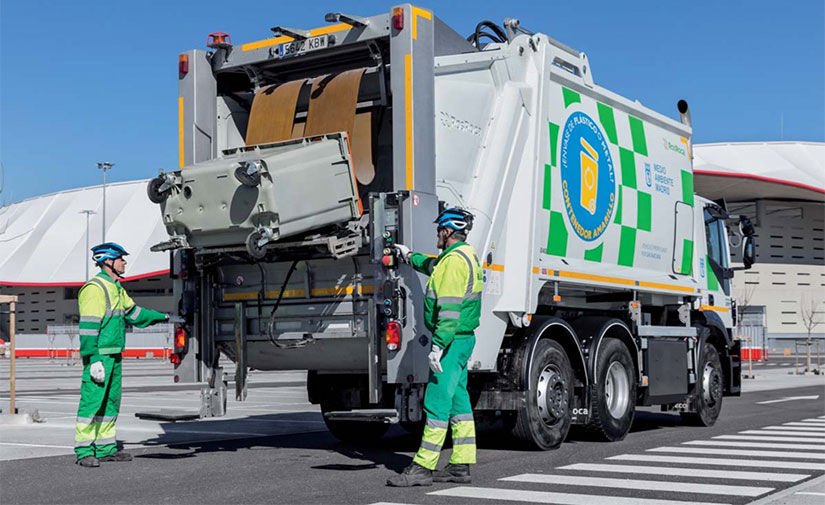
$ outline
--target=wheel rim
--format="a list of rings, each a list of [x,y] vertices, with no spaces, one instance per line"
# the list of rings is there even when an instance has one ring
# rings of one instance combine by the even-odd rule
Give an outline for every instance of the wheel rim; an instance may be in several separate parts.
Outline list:
[[[566,415],[568,403],[568,394],[566,381],[563,378],[556,367],[552,365],[549,365],[544,368],[539,376],[536,389],[536,401],[538,406],[540,417],[545,424],[551,425],[556,423]]]
[[[707,406],[712,407],[718,402],[722,394],[722,381],[718,370],[710,363],[706,363],[703,372],[702,384],[703,388],[703,400]]]
[[[608,368],[605,379],[605,399],[608,411],[613,418],[621,418],[625,413],[630,400],[629,395],[630,390],[627,371],[623,364],[617,361],[613,361]]]

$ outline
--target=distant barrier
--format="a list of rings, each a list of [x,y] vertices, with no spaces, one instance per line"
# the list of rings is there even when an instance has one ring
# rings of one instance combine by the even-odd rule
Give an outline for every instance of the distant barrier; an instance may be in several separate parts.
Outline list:
[[[51,360],[64,359],[71,363],[80,362],[79,347],[79,325],[49,325],[45,334],[31,334],[17,335],[17,344],[15,348],[15,358],[46,358]],[[127,348],[123,353],[124,358],[158,359],[168,360],[172,352],[171,347],[174,329],[174,324],[158,324],[144,329],[132,327],[127,328],[126,339]]]

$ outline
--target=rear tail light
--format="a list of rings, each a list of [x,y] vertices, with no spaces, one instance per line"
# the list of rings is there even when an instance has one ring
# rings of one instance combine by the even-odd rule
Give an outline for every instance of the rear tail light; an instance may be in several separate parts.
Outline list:
[[[188,335],[185,329],[181,327],[175,328],[174,339],[174,349],[175,353],[183,353],[186,348]]]
[[[397,7],[393,9],[392,20],[392,25],[395,30],[402,30],[404,27],[404,12],[403,8]]]
[[[171,363],[176,365],[181,363],[181,358],[179,354],[175,353],[174,353],[170,355],[170,361]],[[177,381],[178,380],[174,381],[177,382]]]
[[[400,345],[400,325],[396,322],[392,321],[387,324],[385,337],[387,348],[388,350],[393,351],[397,350]]]
[[[187,54],[179,54],[179,77],[185,76],[189,71],[189,58]]]

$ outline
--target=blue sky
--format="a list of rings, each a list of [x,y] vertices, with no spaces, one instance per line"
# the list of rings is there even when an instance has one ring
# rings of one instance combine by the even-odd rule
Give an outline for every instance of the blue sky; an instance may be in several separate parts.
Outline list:
[[[216,30],[230,33],[235,44],[269,38],[269,28],[278,25],[308,28],[323,26],[325,12],[341,11],[364,16],[390,11],[391,3],[368,1],[261,2],[189,1],[77,1],[5,0],[0,5],[0,156],[7,170],[3,198],[6,203],[56,191],[101,183],[96,161],[114,161],[108,180],[119,181],[153,177],[159,168],[175,169],[177,157],[176,126],[177,56],[182,50],[204,48],[207,34]],[[825,141],[825,4],[822,0],[772,1],[617,2],[613,1],[567,2],[559,1],[507,2],[478,0],[471,2],[423,2],[418,5],[434,9],[436,14],[464,36],[470,33],[479,20],[488,19],[499,23],[506,17],[518,17],[525,28],[548,35],[588,54],[596,83],[675,118],[677,100],[684,97],[692,107],[695,143],[786,140]]]

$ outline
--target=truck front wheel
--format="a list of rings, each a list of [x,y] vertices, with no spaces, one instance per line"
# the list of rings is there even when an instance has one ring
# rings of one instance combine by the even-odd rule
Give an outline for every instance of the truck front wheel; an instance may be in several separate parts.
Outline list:
[[[613,338],[605,338],[601,343],[597,359],[595,388],[591,402],[591,415],[589,429],[599,437],[608,441],[615,441],[623,439],[631,427],[635,412],[636,390],[636,382],[634,378],[634,367],[629,353],[626,347],[620,340]]]
[[[709,343],[705,343],[703,347],[702,356],[700,360],[700,373],[699,382],[696,387],[696,393],[694,397],[694,412],[681,413],[682,418],[690,424],[701,426],[713,426],[721,412],[724,383],[722,368],[718,353],[715,347]]]
[[[570,409],[573,401],[573,373],[569,359],[559,342],[546,339],[538,340],[531,359],[529,380],[525,405],[516,411],[512,424],[512,433],[516,438],[533,444],[541,450],[547,450],[557,448],[567,436],[571,423]]]

